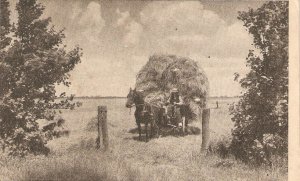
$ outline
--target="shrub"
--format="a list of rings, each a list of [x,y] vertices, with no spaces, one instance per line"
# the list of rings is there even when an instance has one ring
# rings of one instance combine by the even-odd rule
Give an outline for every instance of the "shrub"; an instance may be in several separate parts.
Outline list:
[[[238,19],[242,20],[249,33],[253,35],[255,47],[261,51],[258,57],[252,49],[247,56],[247,65],[251,70],[244,78],[239,81],[241,86],[246,90],[238,103],[232,107],[231,111],[235,125],[232,132],[233,138],[231,145],[233,153],[236,157],[246,162],[252,162],[257,164],[268,163],[270,164],[272,155],[277,154],[283,155],[287,153],[288,143],[288,2],[272,1],[266,3],[261,7],[256,10],[251,9],[247,12],[240,12]]]

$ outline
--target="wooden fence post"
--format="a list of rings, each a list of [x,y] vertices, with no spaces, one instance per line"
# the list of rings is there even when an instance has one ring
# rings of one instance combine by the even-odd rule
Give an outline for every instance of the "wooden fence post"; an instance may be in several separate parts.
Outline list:
[[[104,150],[107,150],[109,145],[108,135],[107,118],[107,107],[105,106],[98,106],[99,127],[98,129],[100,130],[100,126],[101,128],[102,136],[103,140]]]
[[[202,108],[199,108],[199,115],[198,113],[199,117],[198,115],[199,122],[203,123],[202,122],[202,115],[203,111]]]
[[[206,152],[208,146],[209,140],[209,125],[210,113],[210,109],[203,109],[202,114],[202,141],[201,150],[202,152]]]
[[[96,145],[96,149],[99,149],[100,147],[101,134],[100,121],[101,118],[99,117],[101,116],[100,111],[100,106],[98,106],[97,122],[97,132]]]

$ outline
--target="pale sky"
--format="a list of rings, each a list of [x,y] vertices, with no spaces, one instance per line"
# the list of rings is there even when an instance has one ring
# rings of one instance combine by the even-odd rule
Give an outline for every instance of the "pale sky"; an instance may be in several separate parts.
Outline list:
[[[71,74],[72,85],[66,89],[58,88],[79,96],[126,96],[130,87],[134,87],[136,74],[148,60],[149,56],[155,53],[175,54],[179,56],[187,56],[197,61],[207,74],[210,84],[210,96],[238,96],[241,91],[239,84],[233,81],[235,72],[243,73],[247,72],[245,59],[251,46],[252,38],[237,18],[237,11],[247,10],[249,6],[255,9],[263,4],[259,2],[221,2],[175,1],[168,2],[160,1],[120,1],[60,0],[39,0],[46,7],[44,17],[52,17],[52,22],[58,30],[64,28],[66,37],[64,42],[70,49],[78,44],[83,50],[82,63],[78,65]],[[13,11],[13,20],[16,16]]]

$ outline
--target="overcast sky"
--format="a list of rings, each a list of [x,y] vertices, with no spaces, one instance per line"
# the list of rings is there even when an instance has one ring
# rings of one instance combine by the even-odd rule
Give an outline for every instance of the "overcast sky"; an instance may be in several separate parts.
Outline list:
[[[72,73],[71,79],[72,83],[71,87],[67,89],[59,89],[81,96],[87,95],[116,96],[126,96],[130,86],[134,87],[136,74],[147,61],[150,55],[157,53],[175,54],[181,56],[186,56],[198,61],[205,71],[209,79],[211,96],[238,96],[241,90],[238,83],[233,81],[235,72],[244,73],[248,70],[245,67],[245,59],[251,46],[252,38],[245,29],[237,18],[237,12],[261,6],[262,2],[222,2],[174,1],[170,2],[158,1],[112,1],[66,0],[56,1],[39,0],[46,7],[44,17],[52,17],[52,21],[57,29],[65,28],[65,43],[70,49],[77,44],[83,49],[82,61]],[[13,20],[17,15],[13,12]]]

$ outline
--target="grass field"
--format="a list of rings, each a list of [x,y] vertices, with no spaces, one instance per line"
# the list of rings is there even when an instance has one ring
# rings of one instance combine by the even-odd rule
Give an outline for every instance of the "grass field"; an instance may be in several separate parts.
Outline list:
[[[183,136],[169,136],[152,139],[148,143],[136,140],[138,134],[132,130],[136,127],[133,114],[134,110],[130,114],[128,109],[124,107],[126,99],[100,99],[81,99],[83,106],[73,111],[64,111],[63,116],[66,120],[66,126],[71,132],[69,137],[63,137],[49,142],[49,146],[53,152],[47,157],[42,156],[32,157],[28,157],[24,159],[10,159],[2,156],[0,159],[0,180],[85,180],[200,180],[206,181],[221,180],[271,180],[287,180],[287,168],[286,164],[278,163],[273,168],[259,167],[252,167],[239,162],[232,158],[222,159],[216,154],[205,155],[201,154],[200,150],[201,146],[201,134],[199,133]],[[227,140],[233,125],[230,119],[228,105],[238,99],[219,99],[219,109],[212,109],[210,123],[211,138],[210,140],[212,145],[221,140]],[[88,124],[97,114],[97,105],[106,105],[108,108],[108,124],[110,149],[106,153],[101,150],[95,150],[95,144],[96,132],[86,128]],[[209,107],[215,107],[215,102],[217,99],[211,99],[209,103]],[[201,128],[201,122],[194,122],[190,126]]]

